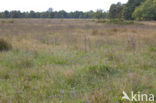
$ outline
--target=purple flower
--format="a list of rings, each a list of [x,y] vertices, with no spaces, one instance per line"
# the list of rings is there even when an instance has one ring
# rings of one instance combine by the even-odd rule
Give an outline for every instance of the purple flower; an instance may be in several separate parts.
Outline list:
[[[19,95],[20,91],[20,90],[18,90],[17,92]]]
[[[64,93],[64,90],[60,90],[60,93]]]
[[[88,103],[91,103],[91,100],[88,100]]]

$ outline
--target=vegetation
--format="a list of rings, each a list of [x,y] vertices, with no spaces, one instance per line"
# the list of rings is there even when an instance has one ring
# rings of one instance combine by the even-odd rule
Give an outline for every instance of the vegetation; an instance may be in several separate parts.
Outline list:
[[[137,6],[142,5],[140,4],[146,0],[128,0],[128,2],[124,5],[123,6],[123,10],[122,14],[123,18],[127,20],[131,20],[134,19],[132,15],[136,7],[139,7]]]
[[[112,4],[109,11],[109,18],[113,19],[117,18],[121,18],[122,16],[122,8],[123,8],[121,3],[119,2],[116,4]]]
[[[134,20],[156,20],[156,0],[127,0],[129,1],[125,4],[121,4],[119,1],[117,4],[112,4],[108,12],[104,12],[103,10],[99,9],[96,11],[91,11],[85,12],[81,11],[67,12],[63,10],[59,11],[53,11],[53,9],[51,8],[44,12],[38,12],[32,11],[28,12],[14,11],[8,11],[0,12],[0,18],[77,18],[94,19],[117,19]]]
[[[55,11],[51,8],[44,12],[38,12],[32,11],[28,12],[14,11],[8,11],[0,12],[0,18],[13,18],[11,19],[0,19],[0,39],[0,51],[0,103],[128,103],[128,100],[122,100],[122,92],[125,91],[129,94],[131,91],[136,92],[156,95],[156,49],[156,21],[132,21],[135,20],[156,20],[156,0],[129,0],[126,4],[117,3],[111,5],[109,12],[105,12],[102,10],[84,12],[80,11],[71,12],[67,12],[63,10],[59,11]],[[46,19],[12,19],[14,18],[48,18]],[[64,18],[84,18],[86,19],[62,19]],[[96,18],[97,20],[88,19],[85,18]],[[47,19],[49,18],[62,18],[60,19]],[[139,24],[145,24],[143,25],[137,25]],[[131,102],[136,103],[137,101]]]
[[[134,23],[134,21],[127,20],[121,19],[110,19],[106,20],[97,20],[97,23],[101,23],[112,24],[117,24],[121,25],[134,24]],[[139,24],[140,23],[135,23],[135,24]]]
[[[48,11],[44,12],[38,12],[32,11],[28,12],[12,11],[9,12],[9,11],[0,12],[0,18],[95,18],[99,19],[102,18],[106,18],[107,14],[108,13],[101,11],[103,10],[97,10],[96,12],[92,11],[84,12],[80,11],[70,12],[69,13],[63,10],[59,11],[53,11],[53,9],[49,8]]]
[[[123,89],[128,95],[131,91],[150,94],[149,93],[156,95],[156,72],[155,68],[156,64],[156,22],[141,22],[145,25],[136,25],[135,23],[131,25],[116,25],[104,23],[100,24],[87,19],[47,19],[5,19],[7,20],[2,19],[0,22],[0,38],[4,38],[4,40],[9,41],[12,45],[12,49],[7,52],[0,52],[0,103],[73,103],[127,103],[128,101],[121,101]],[[14,23],[9,23],[9,21],[14,21]],[[5,24],[1,22],[5,20]]]
[[[156,0],[127,0],[129,1],[125,4],[118,3],[116,4],[112,4],[109,11],[109,18],[112,19],[119,18],[117,19],[122,18],[126,20],[156,20],[156,11],[155,13],[156,9],[155,11],[156,7]]]
[[[146,0],[142,5],[136,8],[133,14],[133,17],[137,20],[156,20],[156,0]]]
[[[0,51],[7,51],[11,49],[12,48],[11,44],[10,44],[6,41],[4,39],[0,39]]]

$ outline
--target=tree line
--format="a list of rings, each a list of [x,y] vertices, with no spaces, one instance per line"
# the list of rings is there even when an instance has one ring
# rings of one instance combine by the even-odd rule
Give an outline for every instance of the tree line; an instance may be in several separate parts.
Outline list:
[[[100,19],[101,18],[105,18],[107,17],[107,13],[102,10],[97,10],[96,12],[92,11],[85,12],[79,11],[71,12],[67,12],[63,10],[59,11],[53,11],[52,7],[51,9],[50,7],[47,11],[43,12],[37,12],[33,11],[27,12],[16,11],[16,10],[8,12],[10,11],[8,11],[0,12],[0,18],[96,18]]]
[[[122,18],[126,20],[156,20],[156,0],[127,0],[129,1],[125,4],[121,4],[119,1],[117,4],[112,4],[109,10],[108,18],[113,19],[117,19],[115,18],[119,19]]]
[[[44,12],[37,12],[33,11],[27,12],[15,11],[8,11],[0,12],[0,18],[84,18],[88,19],[89,18],[93,19],[94,18],[101,19],[106,18],[113,19],[117,19],[134,20],[156,20],[156,0],[127,0],[129,1],[125,4],[121,4],[119,1],[117,4],[112,4],[108,12],[104,12],[104,11],[100,9],[96,11],[90,11],[86,12],[80,11],[71,12],[67,12],[63,10],[59,11],[53,11],[53,9],[51,8]]]

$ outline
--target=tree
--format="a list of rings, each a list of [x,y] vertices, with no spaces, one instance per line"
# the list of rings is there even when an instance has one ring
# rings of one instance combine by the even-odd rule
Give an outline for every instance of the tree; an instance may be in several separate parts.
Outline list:
[[[41,18],[48,18],[49,15],[48,14],[50,13],[46,12],[41,12],[40,15]]]
[[[67,12],[63,10],[57,11],[53,11],[52,8],[49,8],[47,11],[43,12],[34,12],[36,11],[24,12],[16,11],[16,10],[8,12],[10,11],[8,11],[0,12],[0,18],[98,18],[98,19],[102,18],[106,18],[106,17],[108,13],[104,12],[101,10],[97,10],[96,12],[92,11],[85,12],[81,11],[69,12]]]
[[[89,12],[86,12],[87,17],[85,18],[93,18],[94,16],[94,11],[90,10]]]
[[[9,18],[10,16],[9,11],[5,10],[7,11],[4,11],[4,16],[5,18]]]
[[[21,16],[21,12],[19,11],[11,11],[10,13],[10,17],[13,18],[20,18]]]
[[[128,3],[123,6],[123,9],[122,14],[123,18],[129,20],[133,19],[132,15],[136,7],[140,6],[142,2],[146,1],[144,0],[129,0]]]
[[[109,18],[113,19],[116,18],[121,18],[122,16],[122,8],[123,8],[121,3],[119,2],[116,4],[112,4],[109,11]]]
[[[62,10],[58,12],[58,18],[67,18],[67,14],[66,11]]]
[[[95,18],[99,19],[103,18],[103,10],[100,9],[96,11],[95,14]]]
[[[35,12],[31,10],[30,13],[30,18],[36,18],[36,13]]]
[[[53,12],[53,10],[54,9],[50,8],[46,11],[49,12]]]
[[[156,0],[146,0],[142,5],[136,8],[133,14],[133,17],[138,20],[156,20]]]

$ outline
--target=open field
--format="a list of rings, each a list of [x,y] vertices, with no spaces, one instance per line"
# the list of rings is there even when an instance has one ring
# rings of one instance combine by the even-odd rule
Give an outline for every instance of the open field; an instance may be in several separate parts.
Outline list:
[[[125,102],[121,101],[122,93],[124,89],[129,95],[131,91],[151,94],[151,93],[156,95],[156,22],[143,22],[142,24],[120,25],[97,23],[92,20],[56,19],[0,19],[0,37],[12,44],[12,50],[0,52],[0,103],[131,103],[126,101]]]

